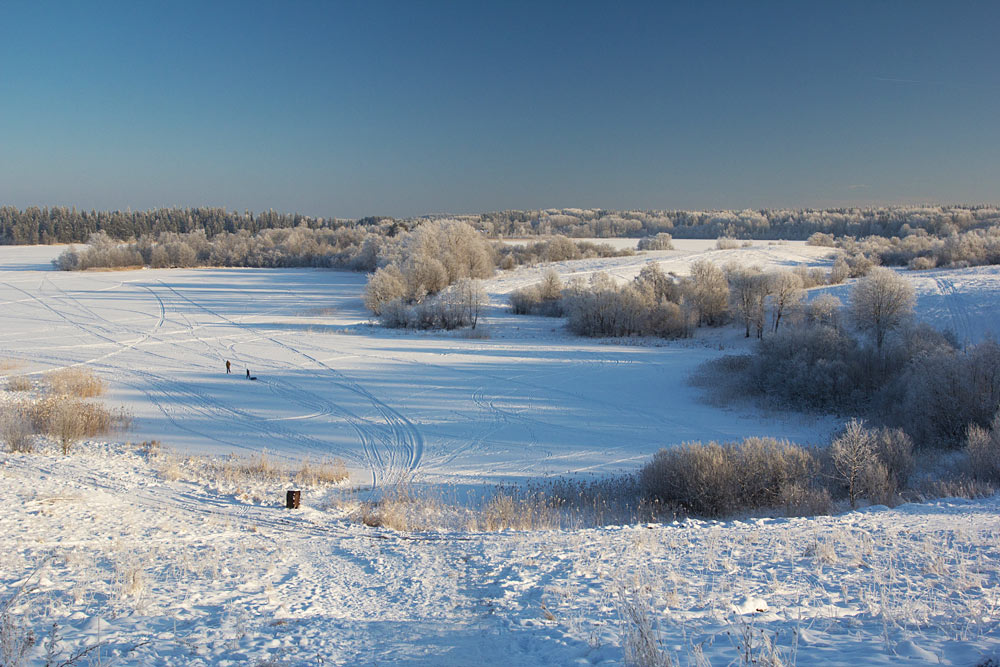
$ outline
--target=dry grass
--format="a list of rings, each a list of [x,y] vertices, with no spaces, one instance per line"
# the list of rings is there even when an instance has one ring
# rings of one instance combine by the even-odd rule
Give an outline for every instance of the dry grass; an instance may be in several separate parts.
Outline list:
[[[520,496],[513,493],[500,491],[490,498],[481,511],[478,517],[478,529],[491,532],[506,530],[537,530],[560,528],[562,518],[560,510],[562,503],[557,499],[544,494],[532,494],[525,496]]]
[[[32,391],[34,388],[34,384],[30,377],[23,375],[15,375],[7,377],[7,391],[22,392]]]
[[[105,383],[88,369],[80,367],[74,367],[52,372],[47,375],[44,380],[52,394],[64,396],[71,396],[77,398],[89,398],[101,396],[105,391]]]
[[[345,463],[340,459],[325,459],[319,462],[303,461],[302,466],[295,475],[294,480],[298,484],[306,486],[317,486],[342,483],[348,480],[349,476]]]
[[[4,372],[14,370],[23,366],[23,362],[17,359],[5,358],[0,358],[0,371]]]
[[[242,456],[234,454],[221,458],[201,456],[183,456],[170,452],[157,440],[139,444],[137,449],[146,456],[165,479],[172,481],[182,480],[206,484],[221,491],[247,497],[257,501],[267,497],[278,497],[277,488],[284,489],[295,486],[319,488],[343,484],[350,478],[344,462],[338,459],[315,461],[305,460],[299,467],[276,459],[266,451],[252,456]]]

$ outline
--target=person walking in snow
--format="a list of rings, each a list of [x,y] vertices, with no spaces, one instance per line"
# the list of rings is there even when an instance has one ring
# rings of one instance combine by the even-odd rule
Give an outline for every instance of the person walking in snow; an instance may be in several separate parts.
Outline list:
[[[228,359],[225,362],[226,369],[226,373],[229,374],[231,373],[231,363]]]
[[[251,377],[249,369],[246,370],[246,376],[248,380]]]

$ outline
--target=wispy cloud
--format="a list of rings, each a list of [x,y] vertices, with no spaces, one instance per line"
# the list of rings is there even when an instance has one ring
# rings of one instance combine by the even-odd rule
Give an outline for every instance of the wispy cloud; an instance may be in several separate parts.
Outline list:
[[[972,89],[1000,89],[1000,85],[987,83],[977,83],[954,81],[942,81],[904,78],[898,77],[872,76],[873,80],[881,82],[906,85],[920,85]]]

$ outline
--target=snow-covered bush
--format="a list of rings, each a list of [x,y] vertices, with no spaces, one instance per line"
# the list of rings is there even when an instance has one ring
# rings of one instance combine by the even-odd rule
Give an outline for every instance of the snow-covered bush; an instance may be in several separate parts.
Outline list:
[[[632,249],[617,249],[609,244],[569,239],[563,236],[557,235],[539,241],[518,245],[495,243],[493,247],[498,257],[501,268],[508,270],[520,265],[532,265],[541,263],[601,257],[616,257],[634,255]]]
[[[816,232],[808,237],[807,241],[807,245],[829,247],[835,247],[835,237],[831,234]]]

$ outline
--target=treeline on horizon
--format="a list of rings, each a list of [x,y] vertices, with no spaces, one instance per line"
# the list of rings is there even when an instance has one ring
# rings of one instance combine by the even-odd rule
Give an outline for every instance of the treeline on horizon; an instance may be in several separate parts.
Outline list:
[[[316,217],[270,211],[258,213],[230,211],[223,208],[165,208],[142,211],[85,211],[64,207],[0,207],[0,245],[86,243],[93,234],[102,232],[114,240],[125,241],[167,233],[186,233],[202,231],[210,238],[223,233],[259,233],[265,230],[305,226],[312,229],[338,229],[344,227],[380,228],[381,232],[390,235],[411,230],[426,220],[449,219],[463,221],[492,238],[559,235],[575,238],[645,237],[667,232],[675,238],[715,238],[804,240],[817,233],[858,238],[872,236],[903,237],[922,232],[940,238],[1000,224],[1000,205],[951,205],[947,206],[903,206],[814,209],[758,209],[703,211],[624,211],[572,208],[503,211],[468,215],[448,215],[401,218],[374,216],[354,220]]]

